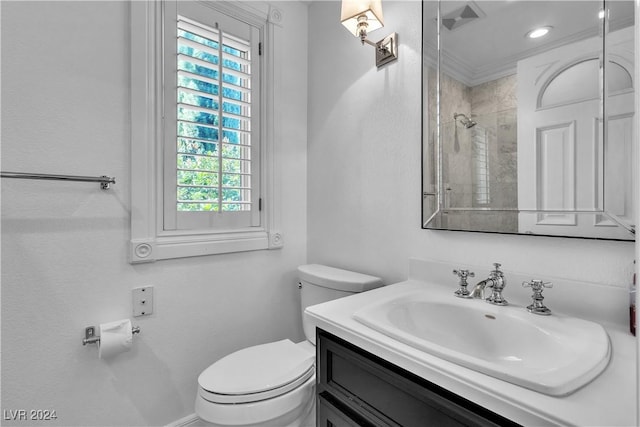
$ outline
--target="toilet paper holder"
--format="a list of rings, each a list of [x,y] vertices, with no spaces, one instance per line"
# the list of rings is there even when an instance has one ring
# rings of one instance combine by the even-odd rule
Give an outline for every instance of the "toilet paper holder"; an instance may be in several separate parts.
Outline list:
[[[100,337],[95,335],[95,328],[94,326],[90,326],[85,328],[85,338],[82,340],[83,346],[87,344],[92,344],[99,343],[100,341]],[[132,334],[135,334],[140,333],[140,327],[136,326],[132,328]]]

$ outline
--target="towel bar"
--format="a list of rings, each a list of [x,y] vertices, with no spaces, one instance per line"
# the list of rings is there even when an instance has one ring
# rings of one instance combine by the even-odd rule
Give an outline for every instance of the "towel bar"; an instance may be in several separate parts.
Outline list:
[[[109,189],[110,184],[116,184],[115,177],[103,176],[98,177],[65,175],[43,174],[32,173],[14,172],[0,172],[0,177],[5,178],[28,179],[57,180],[88,182],[99,182],[103,190]]]

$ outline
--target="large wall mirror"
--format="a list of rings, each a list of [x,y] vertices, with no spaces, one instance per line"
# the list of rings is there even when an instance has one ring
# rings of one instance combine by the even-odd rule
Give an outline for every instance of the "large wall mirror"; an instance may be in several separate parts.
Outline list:
[[[634,59],[635,35],[639,27],[634,21],[634,1],[518,0],[490,1],[423,1],[423,228],[627,240],[634,240],[637,205],[634,186],[638,181],[636,159],[638,120],[635,110],[635,73]]]

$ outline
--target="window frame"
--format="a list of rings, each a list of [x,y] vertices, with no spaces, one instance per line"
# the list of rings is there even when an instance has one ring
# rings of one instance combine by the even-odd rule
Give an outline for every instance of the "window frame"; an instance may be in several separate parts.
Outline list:
[[[259,226],[236,229],[202,229],[164,230],[164,223],[164,135],[163,108],[164,98],[163,39],[165,14],[176,12],[176,0],[130,1],[131,21],[131,233],[129,259],[131,263],[141,263],[167,259],[279,248],[283,246],[283,236],[279,229],[279,202],[277,198],[274,173],[276,169],[275,146],[279,132],[273,108],[274,94],[278,89],[274,43],[283,13],[265,3],[263,10],[237,2],[215,1],[193,1],[225,15],[248,23],[258,28],[262,33],[260,85],[261,89],[260,104],[261,117],[260,124],[260,193],[261,205]]]
[[[165,85],[164,114],[170,119],[164,121],[165,178],[164,193],[164,230],[199,229],[205,234],[221,230],[238,229],[251,232],[261,225],[262,217],[260,207],[260,186],[261,104],[261,68],[262,58],[259,54],[259,47],[263,37],[259,28],[252,24],[227,15],[212,7],[207,7],[206,3],[182,1],[178,3],[165,3],[164,60]],[[178,92],[184,91],[179,83],[180,74],[189,78],[202,79],[201,75],[178,70],[176,59],[179,52],[178,45],[178,28],[181,24],[193,27],[200,34],[212,31],[208,36],[212,39],[220,37],[232,43],[235,36],[247,39],[251,54],[248,64],[251,68],[249,72],[250,86],[240,89],[249,92],[248,106],[250,114],[243,117],[244,123],[250,131],[242,130],[236,132],[246,134],[248,145],[245,150],[250,153],[247,160],[241,162],[250,163],[250,174],[244,178],[248,177],[251,209],[240,211],[184,211],[176,210],[177,202],[177,173],[179,168],[174,167],[176,163],[176,138],[188,139],[178,136],[178,124],[181,120],[173,120],[178,114],[179,108],[192,109],[191,105],[181,104],[178,99]],[[224,119],[229,116],[219,105],[218,110],[208,110],[209,114],[217,115],[221,117],[216,130],[221,134],[216,142],[218,154],[222,155],[225,144],[221,136],[226,132],[233,133],[233,129],[227,129],[222,126]],[[222,104],[234,102],[223,95],[224,88],[233,87],[218,75],[219,94],[203,94]],[[230,72],[221,61],[216,65],[207,63],[206,67],[216,67],[219,73]],[[221,167],[218,177],[218,192],[225,192],[222,182],[223,171]],[[196,127],[204,125],[192,122],[187,124]],[[220,29],[207,28],[220,24]],[[205,127],[213,127],[205,123]],[[223,160],[219,156],[216,161]]]

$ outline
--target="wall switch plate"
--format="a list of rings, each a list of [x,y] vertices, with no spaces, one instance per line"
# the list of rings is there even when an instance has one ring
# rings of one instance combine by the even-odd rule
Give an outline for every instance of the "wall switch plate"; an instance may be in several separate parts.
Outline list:
[[[153,313],[153,288],[154,287],[150,286],[135,288],[132,290],[133,298],[133,316],[136,317],[150,315]]]

